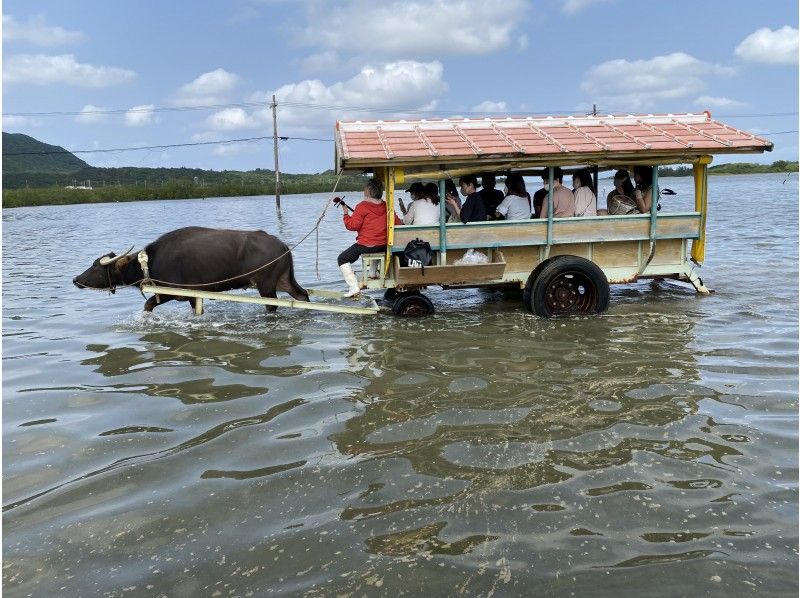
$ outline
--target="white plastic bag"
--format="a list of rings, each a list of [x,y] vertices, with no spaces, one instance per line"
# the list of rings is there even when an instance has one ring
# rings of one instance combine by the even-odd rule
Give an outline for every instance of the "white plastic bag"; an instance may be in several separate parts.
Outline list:
[[[490,262],[487,255],[474,249],[469,249],[464,255],[461,259],[455,261],[453,265],[464,265],[485,264]]]

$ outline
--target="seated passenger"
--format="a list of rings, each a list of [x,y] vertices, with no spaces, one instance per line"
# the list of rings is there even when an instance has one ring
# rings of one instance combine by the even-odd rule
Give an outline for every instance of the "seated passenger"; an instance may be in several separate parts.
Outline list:
[[[563,170],[559,167],[553,168],[553,187],[552,191],[553,199],[553,218],[571,217],[575,215],[575,199],[573,193],[568,189],[562,185],[563,175]],[[548,208],[547,196],[545,196],[542,207],[541,214],[541,218],[548,218],[549,213]],[[546,169],[542,176],[545,187],[547,189],[549,180],[548,170]]]
[[[387,207],[382,198],[383,192],[383,184],[378,178],[371,178],[364,187],[364,199],[357,204],[351,216],[350,210],[344,202],[340,203],[344,211],[343,219],[344,225],[348,230],[357,232],[356,243],[343,251],[338,257],[338,265],[348,286],[345,297],[354,297],[360,293],[360,286],[351,265],[364,253],[380,253],[385,251],[387,242]],[[395,224],[402,224],[399,218],[395,215]]]
[[[597,216],[597,201],[591,174],[588,169],[580,169],[573,174],[573,184],[575,203],[575,216]]]
[[[412,203],[413,206],[413,202],[424,197],[424,187],[422,183],[418,182],[414,182],[406,192],[410,194]],[[408,209],[404,204],[402,198],[398,198],[398,203],[402,214],[406,216]]]
[[[445,182],[445,207],[447,215],[447,222],[451,223],[460,222],[460,220],[451,206],[451,202],[456,204],[460,209],[462,203],[455,185],[452,179],[447,179]]]
[[[522,176],[513,172],[507,176],[505,181],[506,193],[505,197],[501,203],[497,206],[495,215],[498,219],[515,220],[530,219],[531,215],[531,200],[529,195],[526,190],[524,180]]]
[[[477,192],[478,181],[475,175],[471,174],[459,178],[460,193],[466,197],[463,206],[458,206],[456,202],[448,197],[448,203],[462,223],[475,222],[485,222],[487,217],[481,197]]]
[[[438,188],[435,183],[427,183],[423,189],[424,196],[412,202],[404,216],[403,223],[407,225],[435,225],[439,223],[440,214]]]
[[[633,197],[636,203],[639,213],[649,213],[652,206],[652,168],[649,166],[634,166],[634,179],[636,183],[636,187]]]
[[[494,218],[498,205],[504,200],[504,194],[499,190],[495,189],[496,181],[495,175],[491,173],[483,173],[481,177],[482,188],[479,193],[483,202],[486,213],[490,219]]]
[[[545,184],[545,187],[539,189],[534,193],[533,198],[533,213],[531,218],[540,218],[543,204],[546,200],[548,192]]]
[[[634,187],[630,179],[629,172],[625,169],[616,170],[614,177],[614,183],[615,189],[610,192],[607,197],[607,207],[609,215],[626,215],[639,212],[636,202],[633,197],[634,193]]]

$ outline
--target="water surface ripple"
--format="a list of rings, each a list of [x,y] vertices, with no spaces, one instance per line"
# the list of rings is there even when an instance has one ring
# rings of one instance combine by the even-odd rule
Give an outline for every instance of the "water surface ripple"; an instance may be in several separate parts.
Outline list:
[[[253,305],[209,303],[205,315],[195,318],[185,304],[168,305],[143,315],[141,295],[127,288],[114,295],[77,290],[70,279],[103,252],[142,245],[168,230],[189,224],[269,230],[292,244],[308,231],[327,198],[321,195],[286,197],[280,219],[270,198],[237,198],[3,210],[3,589],[10,596],[386,595],[644,595],[783,596],[797,593],[797,432],[798,332],[797,177],[761,175],[711,178],[708,257],[701,276],[717,293],[701,298],[680,285],[641,283],[613,288],[610,311],[602,317],[549,321],[529,316],[514,293],[469,290],[429,293],[439,311],[431,319],[405,320],[282,310],[272,315]],[[352,241],[332,211],[320,230],[321,280],[316,280],[314,236],[295,251],[296,276],[304,286],[341,287],[334,256]],[[662,200],[666,211],[687,210],[693,204],[689,178],[667,181],[679,196]]]

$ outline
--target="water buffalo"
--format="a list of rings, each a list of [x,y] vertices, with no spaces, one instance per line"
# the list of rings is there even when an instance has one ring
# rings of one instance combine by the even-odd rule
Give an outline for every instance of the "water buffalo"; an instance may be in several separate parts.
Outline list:
[[[294,277],[292,256],[287,245],[279,239],[263,231],[245,231],[188,227],[166,233],[145,247],[150,278],[159,286],[209,291],[223,291],[246,288],[257,288],[262,297],[276,298],[276,290],[285,291],[296,300],[309,301],[308,292],[298,284]],[[137,284],[145,277],[136,253],[129,251],[120,256],[110,253],[96,259],[88,269],[73,279],[73,283],[80,288],[104,289],[113,292],[117,286]],[[172,300],[188,300],[194,309],[195,299],[161,294],[146,300],[144,311],[152,311],[157,304]],[[275,306],[268,306],[267,311],[275,311]]]

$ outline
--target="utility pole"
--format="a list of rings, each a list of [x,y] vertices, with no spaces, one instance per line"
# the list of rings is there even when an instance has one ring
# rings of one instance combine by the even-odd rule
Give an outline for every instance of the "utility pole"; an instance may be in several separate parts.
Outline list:
[[[271,103],[273,123],[273,135],[274,157],[275,183],[275,189],[276,207],[279,212],[280,210],[280,173],[279,168],[278,145],[277,116],[277,108],[276,97],[273,93]]]
[[[597,116],[596,105],[597,104],[593,104],[593,109],[592,114],[593,116]]]

